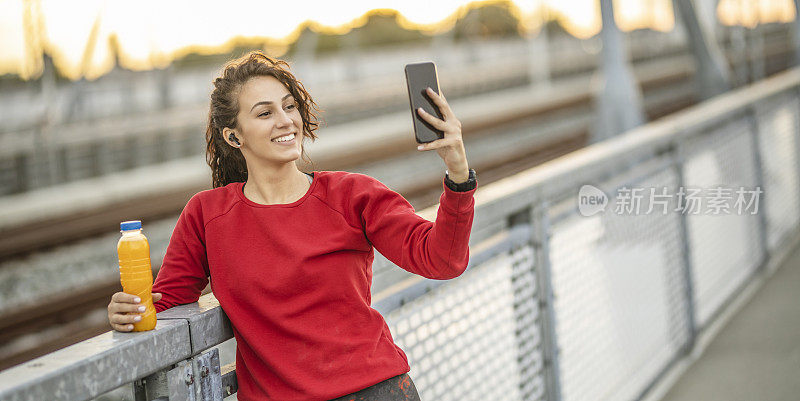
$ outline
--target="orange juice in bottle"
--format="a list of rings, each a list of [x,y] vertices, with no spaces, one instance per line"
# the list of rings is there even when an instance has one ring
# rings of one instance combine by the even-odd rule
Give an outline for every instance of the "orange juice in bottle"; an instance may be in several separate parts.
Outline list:
[[[123,221],[120,226],[122,235],[117,246],[119,262],[121,284],[125,293],[138,296],[141,300],[141,304],[145,305],[146,309],[144,313],[137,313],[142,317],[140,321],[133,323],[133,331],[145,331],[154,329],[156,325],[156,311],[153,304],[151,291],[153,283],[150,258],[150,249],[148,240],[142,232],[141,220]]]

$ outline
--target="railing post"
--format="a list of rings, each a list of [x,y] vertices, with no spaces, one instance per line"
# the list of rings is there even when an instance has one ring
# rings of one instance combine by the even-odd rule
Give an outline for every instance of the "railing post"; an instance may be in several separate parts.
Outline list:
[[[166,373],[166,379],[170,401],[223,401],[223,381],[218,348],[214,348],[187,360],[179,362],[175,367]],[[233,391],[227,391],[229,396]]]
[[[147,398],[145,386],[144,379],[137,379],[132,383],[133,391],[133,397],[134,401],[147,401]]]
[[[537,287],[542,333],[542,344],[544,360],[543,370],[545,378],[545,388],[546,398],[551,401],[560,401],[561,397],[558,341],[556,337],[556,316],[554,310],[554,297],[551,278],[549,250],[550,229],[548,211],[550,202],[542,201],[531,209],[532,237],[537,283]]]
[[[691,249],[689,238],[687,216],[684,212],[686,205],[686,197],[679,198],[678,211],[679,234],[682,259],[682,264],[685,290],[684,293],[685,298],[687,326],[688,331],[686,344],[682,347],[684,354],[690,353],[694,346],[697,332],[695,317],[694,292],[693,287]],[[685,184],[685,178],[683,172],[683,154],[679,151],[680,147],[675,143],[673,143],[671,153],[671,160],[673,164],[677,180],[676,189],[681,189]]]
[[[192,358],[192,368],[194,375],[194,387],[197,401],[223,401],[223,396],[222,379],[218,348],[214,348]]]
[[[238,392],[238,382],[236,374],[235,365],[235,361],[234,363],[230,363],[221,367],[222,381],[222,387],[224,391],[223,397],[227,397],[237,392]]]
[[[745,116],[750,126],[750,131],[751,145],[753,149],[754,166],[757,188],[763,191],[765,182],[761,154],[758,122],[755,108],[751,106],[745,111]],[[758,203],[760,210],[757,211],[759,243],[762,250],[762,257],[758,264],[758,270],[763,270],[766,266],[769,259],[768,234],[768,223],[766,219],[766,213],[767,205],[764,201],[769,194],[760,191],[756,196],[764,195],[764,199],[759,199]]]
[[[169,401],[194,401],[196,400],[194,388],[194,375],[191,361],[180,361],[174,368],[167,372],[167,377],[169,392]]]
[[[509,251],[512,258],[512,273],[511,282],[513,290],[513,300],[515,332],[515,337],[518,353],[516,357],[519,376],[519,383],[520,401],[537,400],[546,386],[543,380],[539,382],[538,377],[541,368],[537,355],[539,351],[538,347],[541,342],[541,337],[536,319],[539,306],[536,301],[538,294],[536,287],[536,266],[532,257],[526,258],[520,253],[525,246],[530,247],[530,234],[526,234],[526,243],[514,246]],[[507,216],[506,222],[509,231],[522,227],[530,227],[531,212],[529,207]]]
[[[159,371],[148,376],[133,382],[134,400],[137,401],[168,401],[167,372],[166,368]]]
[[[223,380],[218,348],[214,348],[191,358],[180,362],[164,374],[169,401],[223,401]],[[226,388],[225,395],[230,395],[236,391],[235,372],[231,371],[229,375],[234,377],[225,379]],[[148,401],[153,399],[148,397]]]

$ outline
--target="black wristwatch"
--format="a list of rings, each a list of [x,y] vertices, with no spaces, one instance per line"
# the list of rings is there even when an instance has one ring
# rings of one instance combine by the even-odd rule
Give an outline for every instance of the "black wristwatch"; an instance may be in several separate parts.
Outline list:
[[[445,180],[445,185],[452,190],[456,192],[466,192],[476,188],[477,182],[476,173],[474,169],[470,168],[469,173],[468,180],[462,183],[456,183],[452,181],[449,177],[449,173],[450,172],[446,171]]]

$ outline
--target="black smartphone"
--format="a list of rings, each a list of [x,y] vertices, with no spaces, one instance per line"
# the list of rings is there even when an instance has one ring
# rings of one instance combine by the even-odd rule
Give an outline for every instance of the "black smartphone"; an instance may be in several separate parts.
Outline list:
[[[405,73],[415,134],[417,143],[427,143],[444,137],[444,133],[431,125],[422,118],[416,110],[420,107],[428,113],[443,120],[443,116],[433,101],[426,93],[426,88],[430,86],[438,95],[439,91],[438,79],[436,67],[433,62],[420,62],[420,63],[405,64]]]

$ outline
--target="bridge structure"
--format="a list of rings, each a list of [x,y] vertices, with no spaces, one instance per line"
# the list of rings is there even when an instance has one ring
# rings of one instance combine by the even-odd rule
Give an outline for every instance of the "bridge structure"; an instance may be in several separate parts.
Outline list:
[[[769,326],[767,320],[797,325],[798,318],[791,294],[797,294],[797,246],[800,234],[800,69],[791,69],[731,91],[551,161],[486,184],[477,189],[469,268],[462,276],[448,281],[430,280],[414,275],[398,276],[373,296],[373,307],[385,316],[397,344],[407,352],[413,378],[423,400],[596,400],[673,399],[734,399],[746,396],[708,387],[707,383],[751,383],[758,399],[779,399],[781,394],[796,394],[796,380],[760,383],[750,369],[715,369],[714,361],[731,366],[744,363],[722,357],[715,343],[750,327],[750,340],[760,344],[781,344],[796,355],[796,330],[777,336],[785,328]],[[219,400],[236,397],[236,366],[224,362],[232,344],[232,326],[212,293],[194,303],[159,312],[156,330],[138,333],[108,332],[0,372],[0,400],[111,400]],[[758,354],[758,349],[727,349],[732,357],[781,357],[776,353]],[[767,288],[779,300],[760,309],[755,305]],[[437,206],[418,212],[433,221]],[[376,256],[378,267],[389,262]]]

